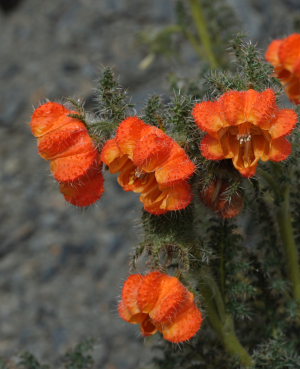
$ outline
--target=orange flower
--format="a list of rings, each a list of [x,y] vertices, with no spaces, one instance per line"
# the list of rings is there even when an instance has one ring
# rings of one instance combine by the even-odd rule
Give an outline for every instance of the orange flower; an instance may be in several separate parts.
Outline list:
[[[124,320],[134,324],[140,324],[143,336],[149,336],[155,334],[158,330],[162,333],[164,338],[169,341],[176,343],[188,340],[194,336],[200,328],[203,320],[201,312],[196,305],[194,301],[194,295],[186,289],[182,283],[175,277],[156,271],[150,273],[145,276],[138,274],[131,275],[124,284],[122,295],[122,299],[119,305],[119,314]]]
[[[241,211],[243,209],[244,203],[242,195],[240,191],[233,195],[230,201],[226,198],[226,193],[228,190],[230,185],[228,181],[220,179],[216,179],[209,184],[202,192],[201,190],[200,196],[204,204],[210,208],[224,218],[231,218],[237,216]]]
[[[38,139],[38,149],[41,156],[45,159],[50,161],[51,170],[55,178],[60,184],[61,191],[64,195],[66,200],[71,203],[78,206],[86,206],[90,205],[99,199],[104,191],[103,182],[103,176],[101,170],[100,156],[92,140],[84,123],[77,119],[71,117],[68,115],[76,113],[57,103],[49,102],[36,109],[32,117],[31,128],[33,133]]]
[[[115,173],[120,172],[118,179],[119,184],[123,187],[125,191],[133,191],[141,194],[140,200],[143,202],[145,210],[154,214],[162,214],[168,211],[182,209],[186,207],[190,204],[192,198],[191,187],[186,181],[195,172],[195,166],[181,147],[161,130],[153,126],[148,125],[137,117],[129,117],[120,124],[116,138],[108,141],[105,145],[102,152],[101,158],[104,163],[108,165],[111,173]]]
[[[274,92],[271,88],[261,92],[251,89],[247,91],[230,91],[222,95],[220,99],[214,102],[209,101],[196,104],[193,112],[194,118],[199,128],[208,133],[201,142],[201,151],[204,157],[211,160],[232,159],[234,167],[244,176],[249,177],[255,175],[257,166],[260,159],[264,161],[281,161],[286,159],[290,155],[292,148],[290,143],[285,136],[289,134],[295,127],[297,120],[297,115],[292,109],[279,109],[276,103],[276,97]]]
[[[269,46],[266,52],[265,58],[275,67],[275,74],[277,78],[281,80],[286,89],[286,92],[292,102],[296,104],[300,104],[300,34],[295,33],[281,40],[274,40]]]

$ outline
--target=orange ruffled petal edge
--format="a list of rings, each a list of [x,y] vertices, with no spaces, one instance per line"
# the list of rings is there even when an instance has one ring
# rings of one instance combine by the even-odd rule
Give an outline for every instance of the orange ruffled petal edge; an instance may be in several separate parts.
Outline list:
[[[56,179],[60,184],[60,189],[67,201],[77,206],[87,206],[92,204],[98,200],[102,195],[104,191],[104,181],[101,169],[102,165],[99,159],[99,154],[92,140],[84,123],[77,119],[68,116],[76,112],[69,110],[59,103],[49,102],[36,109],[33,115],[31,123],[31,128],[33,133],[38,139],[38,147],[40,155],[47,160],[50,160],[51,171]]]
[[[247,91],[230,91],[221,96],[219,100],[212,102],[204,102],[196,104],[193,113],[197,126],[207,133],[201,143],[200,148],[203,156],[209,160],[213,160],[232,159],[233,164],[238,171],[244,176],[249,177],[255,175],[259,160],[267,161],[268,160],[280,161],[286,159],[291,152],[291,145],[284,137],[289,134],[295,128],[298,118],[296,112],[291,109],[280,109],[276,103],[276,96],[274,91],[270,89],[260,92],[251,89]]]
[[[173,342],[182,342],[190,339],[197,333],[201,326],[203,318],[201,312],[195,304],[193,294],[187,290],[180,281],[176,278],[160,272],[156,271],[144,276],[137,274],[130,276],[125,283],[122,294],[122,299],[119,305],[119,312],[121,317],[127,321],[136,324],[141,324],[141,331],[144,336],[155,334],[157,330],[161,332],[166,340]]]
[[[102,151],[101,158],[104,163],[108,165],[111,173],[115,173],[120,172],[118,181],[125,191],[133,191],[141,194],[140,200],[143,202],[145,210],[156,215],[165,213],[168,211],[179,210],[188,206],[192,199],[191,187],[186,180],[194,173],[196,168],[185,152],[172,138],[168,136],[161,130],[155,127],[147,125],[140,119],[136,117],[129,117],[122,122],[119,127],[117,133],[116,138],[107,141]]]
[[[300,104],[300,34],[294,33],[283,39],[279,40],[274,40],[269,46],[265,54],[266,60],[270,62],[274,66],[275,76],[280,79],[283,85],[285,86],[286,92],[292,102],[296,104]]]

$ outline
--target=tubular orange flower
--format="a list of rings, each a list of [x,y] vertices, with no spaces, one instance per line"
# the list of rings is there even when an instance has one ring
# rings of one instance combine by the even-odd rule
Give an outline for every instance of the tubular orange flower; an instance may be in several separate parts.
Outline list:
[[[69,110],[61,104],[53,102],[49,102],[36,109],[32,117],[31,128],[33,133],[38,139],[38,149],[41,156],[45,159],[51,161],[51,170],[55,178],[60,184],[61,191],[64,195],[66,200],[71,203],[78,206],[86,206],[90,205],[99,199],[103,193],[104,189],[103,184],[104,180],[101,170],[101,166],[100,156],[88,133],[88,130],[83,122],[69,116],[77,112]]]
[[[143,202],[145,210],[154,214],[162,214],[168,211],[182,209],[186,207],[190,204],[192,197],[191,188],[187,181],[195,171],[195,166],[181,147],[161,130],[153,126],[148,125],[137,117],[129,117],[120,124],[116,138],[108,141],[103,148],[101,158],[104,163],[108,165],[111,173],[115,173],[120,172],[118,179],[119,184],[123,187],[125,191],[133,191],[141,194],[140,200]]]
[[[281,80],[286,89],[286,92],[292,102],[296,104],[300,104],[300,34],[295,33],[283,39],[279,40],[274,40],[269,46],[266,52],[265,58],[275,67],[275,74],[277,78]]]
[[[240,213],[243,208],[244,204],[242,193],[239,191],[232,196],[230,200],[227,199],[226,194],[230,186],[229,182],[225,180],[220,179],[216,179],[209,184],[200,194],[201,199],[206,206],[210,208],[224,218],[231,218],[236,216]]]
[[[165,339],[174,343],[181,342],[188,340],[196,334],[200,328],[203,320],[201,312],[196,305],[194,301],[194,295],[176,278],[160,272],[156,271],[150,273],[145,276],[138,274],[131,275],[124,284],[122,295],[122,299],[119,305],[119,314],[124,320],[134,324],[140,324],[143,336],[150,336],[160,331]]]
[[[257,166],[259,160],[268,161],[268,160],[277,161],[285,160],[290,154],[292,150],[291,144],[285,137],[293,130],[297,122],[297,114],[292,109],[281,109],[277,106],[275,93],[271,88],[261,92],[251,89],[247,91],[230,91],[222,95],[220,99],[214,102],[209,101],[196,104],[193,111],[194,118],[199,128],[208,133],[201,142],[201,151],[204,157],[211,160],[231,159],[235,168],[244,176],[249,177],[255,175]]]

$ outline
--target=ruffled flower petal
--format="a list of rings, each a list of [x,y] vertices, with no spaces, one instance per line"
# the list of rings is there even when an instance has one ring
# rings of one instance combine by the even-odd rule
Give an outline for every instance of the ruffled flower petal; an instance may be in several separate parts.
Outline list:
[[[295,127],[298,120],[298,117],[295,111],[290,109],[283,109],[278,112],[276,119],[273,122],[269,132],[273,139],[288,135]]]
[[[184,150],[179,147],[178,146],[177,150],[165,164],[156,170],[155,175],[157,182],[162,185],[171,185],[179,181],[185,180],[191,177],[196,170],[196,166],[188,157]]]
[[[273,139],[269,155],[269,160],[276,161],[282,161],[288,158],[292,151],[292,146],[290,142],[284,137],[279,137],[281,138]]]
[[[212,136],[208,135],[206,135],[202,141],[200,146],[201,152],[204,157],[209,160],[220,160],[225,158],[223,150],[220,141]]]
[[[232,159],[233,165],[243,176],[250,177],[255,175],[259,160],[268,160],[271,148],[273,144],[273,140],[287,135],[294,129],[297,119],[297,115],[293,110],[287,109],[279,109],[276,103],[276,96],[274,91],[270,89],[260,92],[251,89],[246,91],[234,91],[226,92],[219,100],[212,103],[204,105],[204,103],[197,104],[193,111],[197,111],[197,106],[202,105],[199,107],[204,117],[210,116],[212,110],[211,104],[215,105],[219,104],[224,108],[214,110],[219,112],[219,121],[223,122],[218,129],[211,132],[202,124],[199,125],[199,116],[195,122],[208,133],[203,139],[200,146],[202,154],[206,159],[211,160]],[[286,157],[284,152],[281,157]]]
[[[79,179],[88,173],[89,169],[94,165],[97,159],[98,153],[96,149],[95,150],[82,153],[60,158],[55,159],[51,161],[50,165],[51,171],[58,182],[69,182],[74,181]]]
[[[197,333],[201,326],[202,320],[202,316],[200,311],[195,304],[193,294],[187,290],[185,286],[176,278],[160,272],[156,271],[143,277],[139,274],[131,276],[125,283],[122,295],[122,300],[119,305],[119,312],[121,317],[125,320],[132,323],[140,323],[142,334],[146,336],[154,335],[157,331],[161,331],[166,339],[172,342],[181,342],[189,339]]]
[[[144,279],[144,276],[140,274],[132,274],[126,281],[123,288],[122,295],[122,301],[124,305],[128,311],[131,315],[131,316],[130,320],[133,316],[142,312],[138,304],[138,297],[139,289]]]
[[[87,132],[86,128],[82,125],[81,127],[69,127],[69,129],[62,128],[51,132],[43,136],[39,139],[38,148],[40,154],[44,159],[49,160],[53,160],[55,159],[78,154],[90,151],[94,151],[94,145],[92,142],[90,137]]]
[[[68,202],[76,206],[82,207],[86,207],[94,203],[99,200],[104,192],[104,180],[101,169],[101,165],[99,165],[99,168],[94,169],[84,177],[76,181],[72,182],[66,182],[60,184],[60,190],[63,195]]]
[[[285,68],[291,71],[293,71],[294,68],[300,56],[300,34],[295,33],[287,37],[286,39],[282,40],[278,53],[281,64],[285,66]]]
[[[168,275],[163,274],[161,278],[161,282],[159,286],[159,292],[157,300],[154,306],[149,313],[149,315],[154,322],[161,324],[174,320],[174,316],[179,314],[180,310],[184,309],[185,306],[188,299],[188,291],[176,277],[172,277]]]
[[[152,172],[162,167],[169,157],[172,146],[174,141],[160,130],[154,127],[150,130],[138,141],[136,147],[134,151],[133,162],[135,165],[141,168],[146,172]]]
[[[295,33],[281,40],[276,40],[271,43],[267,50],[266,54],[266,58],[274,67],[276,77],[280,79],[286,90],[286,92],[292,102],[296,104],[300,104],[300,34]]]
[[[200,129],[214,136],[226,123],[226,122],[222,115],[220,104],[217,102],[212,102],[209,101],[196,104],[193,110],[193,115],[196,123]]]
[[[286,91],[291,101],[295,104],[300,104],[300,77],[292,76],[286,85]]]
[[[203,319],[201,312],[193,302],[192,302],[187,309],[182,312],[179,316],[177,316],[173,323],[162,328],[163,337],[170,342],[177,343],[186,341],[190,339],[198,332],[201,327]]]
[[[238,124],[244,120],[244,95],[237,91],[230,91],[225,93],[224,93],[217,103],[220,104],[220,111],[224,112],[225,122],[223,123],[223,127],[231,125],[235,125]]]
[[[159,297],[161,283],[164,278],[165,274],[158,271],[153,272],[143,277],[143,283],[140,285],[138,295],[138,304],[142,312],[149,313],[155,306]]]
[[[69,111],[64,105],[57,103],[53,102],[49,102],[42,105],[34,111],[31,122],[31,126],[32,132],[35,137],[40,137],[60,127],[72,122],[75,118],[68,117],[68,115],[75,112]]]
[[[41,156],[47,160],[50,160],[50,167],[53,174],[56,179],[60,184],[60,189],[66,200],[76,206],[88,206],[99,200],[104,191],[104,179],[101,171],[102,165],[98,152],[88,132],[86,125],[81,121],[69,115],[76,113],[71,111],[61,104],[50,102],[39,107],[33,114],[31,124],[32,132],[38,139],[38,149]]]
[[[137,143],[143,136],[151,127],[149,126],[137,117],[129,117],[122,122],[118,128],[116,140],[119,148],[122,153],[127,155],[132,161],[133,157],[133,153]]]
[[[140,200],[143,202],[145,210],[153,214],[160,215],[168,211],[179,210],[188,206],[192,199],[192,195],[191,188],[186,181],[192,176],[196,169],[195,165],[189,158],[183,149],[170,137],[161,130],[155,127],[148,125],[136,117],[131,117],[122,122],[118,130],[116,138],[107,142],[103,148],[101,158],[105,164],[107,164],[112,173],[120,172],[118,181],[125,191],[133,191],[137,193],[141,193]]]
[[[280,63],[279,56],[279,49],[282,44],[282,40],[274,40],[269,46],[266,52],[265,56],[267,61],[274,65],[278,65]]]

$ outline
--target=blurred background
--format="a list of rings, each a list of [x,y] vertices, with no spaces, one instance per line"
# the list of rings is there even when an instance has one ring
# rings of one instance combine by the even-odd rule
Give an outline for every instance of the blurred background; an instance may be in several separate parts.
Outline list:
[[[138,220],[141,206],[136,195],[123,192],[111,176],[106,176],[106,191],[101,201],[91,208],[84,210],[77,209],[66,203],[49,171],[49,164],[38,156],[35,138],[31,135],[29,124],[33,108],[45,99],[58,100],[62,97],[71,96],[86,100],[88,107],[93,105],[93,92],[103,64],[112,66],[135,104],[137,112],[141,111],[143,101],[153,93],[168,94],[168,76],[173,73],[193,78],[199,70],[199,59],[190,46],[182,45],[182,57],[168,59],[158,56],[147,69],[140,69],[141,63],[148,55],[147,47],[139,42],[139,32],[161,29],[174,21],[174,0],[0,0],[0,222],[0,356],[14,360],[21,351],[30,351],[43,361],[55,363],[63,353],[85,338],[92,337],[97,340],[94,352],[98,368],[115,369],[138,368],[151,357],[150,347],[156,337],[143,341],[136,327],[122,321],[117,314],[117,306],[122,284],[128,274],[129,252],[142,235]],[[288,35],[300,18],[300,0],[228,0],[228,4],[232,6],[244,32],[264,50],[272,38]]]

